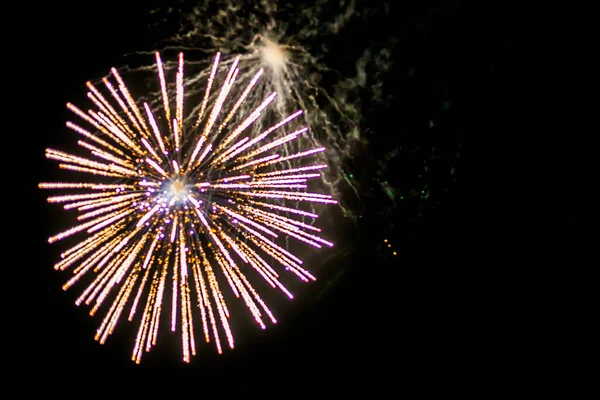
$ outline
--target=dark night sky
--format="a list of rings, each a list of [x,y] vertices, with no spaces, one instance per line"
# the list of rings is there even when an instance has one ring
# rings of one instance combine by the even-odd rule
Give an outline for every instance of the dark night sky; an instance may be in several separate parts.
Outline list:
[[[218,357],[212,346],[199,344],[199,353],[188,366],[179,361],[178,335],[166,335],[138,367],[129,360],[134,325],[121,320],[116,332],[103,347],[92,339],[100,318],[89,318],[85,309],[74,306],[75,292],[61,291],[66,276],[51,269],[60,254],[60,245],[48,245],[46,240],[63,218],[59,208],[45,203],[46,193],[35,190],[41,225],[33,244],[40,261],[31,264],[31,274],[41,278],[39,301],[32,314],[37,352],[35,366],[56,377],[79,371],[160,368],[176,369],[190,377],[198,371],[217,371],[241,376],[259,371],[304,374],[308,377],[346,372],[367,375],[412,373],[433,368],[450,369],[461,357],[461,349],[479,330],[473,324],[472,298],[467,298],[474,264],[472,233],[475,218],[470,211],[473,200],[468,184],[473,178],[468,163],[470,144],[465,126],[464,78],[468,72],[467,22],[456,0],[394,6],[384,19],[361,26],[371,31],[339,41],[340,51],[352,51],[366,40],[381,41],[393,36],[400,38],[392,52],[393,68],[384,79],[386,90],[392,98],[386,105],[365,103],[365,121],[372,146],[350,166],[368,191],[357,243],[349,256],[340,260],[345,272],[336,278],[329,273],[330,289],[318,296],[323,287],[308,288],[279,318],[280,323],[262,332],[252,326],[239,329],[236,349]],[[150,49],[159,32],[147,30],[146,9],[120,8],[118,14],[104,2],[97,6],[84,2],[85,6],[43,6],[54,18],[40,18],[45,45],[35,51],[44,101],[40,111],[35,156],[41,170],[37,181],[48,180],[55,165],[42,159],[46,147],[58,148],[74,139],[64,125],[68,115],[64,103],[81,98],[85,81],[103,75],[110,66],[120,66],[121,54],[143,48]],[[379,162],[390,148],[401,146],[403,150],[378,177]],[[387,181],[406,201],[397,201],[394,208],[382,188],[381,181]],[[502,36],[490,38],[489,47],[497,52],[505,51]],[[400,254],[395,258],[381,245],[386,237]],[[428,197],[419,196],[426,185]],[[429,165],[428,174],[423,172],[423,164]],[[435,128],[429,128],[429,120],[435,121]]]

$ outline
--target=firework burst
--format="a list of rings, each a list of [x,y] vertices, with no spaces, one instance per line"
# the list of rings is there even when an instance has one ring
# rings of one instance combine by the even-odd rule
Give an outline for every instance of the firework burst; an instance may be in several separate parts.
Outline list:
[[[234,341],[229,321],[231,315],[223,293],[225,287],[244,303],[259,326],[264,329],[266,320],[277,321],[250,281],[259,276],[271,286],[293,297],[281,281],[283,274],[292,273],[303,281],[316,280],[286,244],[289,237],[317,248],[334,245],[319,236],[320,229],[309,223],[317,217],[313,209],[305,210],[302,204],[337,203],[330,195],[309,192],[309,179],[320,178],[325,163],[304,162],[326,148],[317,147],[293,153],[279,151],[306,133],[308,128],[290,129],[291,122],[303,113],[299,110],[265,128],[261,122],[277,93],[270,94],[247,115],[239,115],[262,73],[261,69],[239,91],[235,90],[239,59],[226,64],[226,76],[219,80],[220,54],[216,54],[201,101],[186,116],[183,54],[179,54],[175,85],[167,85],[161,56],[156,52],[156,67],[160,84],[158,102],[140,104],[134,100],[118,71],[112,68],[113,83],[104,77],[102,91],[88,81],[88,97],[98,109],[85,112],[70,103],[66,106],[94,130],[67,121],[67,126],[83,137],[77,143],[92,155],[84,157],[52,149],[46,150],[46,157],[59,162],[59,168],[88,176],[85,182],[63,182],[41,183],[39,188],[78,191],[48,198],[48,202],[62,204],[65,210],[78,210],[78,224],[49,238],[50,243],[75,235],[87,236],[62,254],[55,270],[72,270],[73,276],[62,287],[66,290],[88,275],[90,282],[75,302],[92,306],[89,314],[94,315],[104,303],[110,303],[95,338],[103,344],[124,314],[131,321],[137,317],[140,322],[131,359],[139,364],[143,353],[156,344],[162,314],[170,314],[170,331],[181,331],[184,362],[196,353],[196,335],[214,343],[218,352],[222,352],[223,342],[233,349]]]

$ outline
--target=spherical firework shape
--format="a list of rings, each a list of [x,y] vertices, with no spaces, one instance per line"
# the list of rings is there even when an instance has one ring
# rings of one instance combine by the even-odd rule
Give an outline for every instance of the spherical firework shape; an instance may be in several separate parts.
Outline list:
[[[187,363],[196,352],[196,336],[213,343],[221,354],[224,341],[233,349],[234,343],[230,320],[231,316],[224,294],[227,289],[245,304],[257,324],[264,329],[266,320],[277,320],[251,282],[258,277],[292,299],[292,295],[282,282],[285,274],[292,274],[306,282],[316,279],[282,241],[290,238],[317,248],[334,245],[319,236],[320,229],[303,220],[319,216],[296,205],[315,203],[335,204],[332,195],[308,192],[308,180],[321,178],[320,172],[327,165],[310,163],[311,156],[326,149],[317,147],[292,154],[277,152],[283,145],[299,138],[307,129],[289,129],[290,122],[303,113],[299,110],[265,129],[250,129],[261,120],[277,93],[269,94],[248,116],[236,114],[261,76],[260,70],[241,92],[232,91],[239,72],[237,59],[230,63],[220,86],[215,84],[220,65],[220,54],[216,54],[201,103],[186,115],[184,104],[184,61],[180,53],[175,85],[167,85],[161,56],[156,52],[156,67],[160,84],[159,108],[135,101],[117,70],[111,70],[115,83],[104,77],[102,91],[88,81],[88,97],[96,107],[85,112],[71,103],[66,106],[89,127],[69,121],[67,126],[83,137],[77,143],[90,154],[83,156],[47,148],[46,157],[59,162],[60,168],[88,178],[80,182],[40,183],[39,188],[72,191],[67,194],[49,197],[48,201],[79,212],[77,225],[48,239],[50,243],[75,235],[82,240],[62,253],[55,270],[72,270],[73,275],[62,288],[66,290],[88,276],[90,281],[75,302],[90,305],[93,316],[105,302],[108,310],[97,331],[96,340],[104,344],[122,316],[140,321],[131,360],[139,364],[143,353],[156,345],[162,315],[169,313],[171,330],[181,332],[183,359]]]

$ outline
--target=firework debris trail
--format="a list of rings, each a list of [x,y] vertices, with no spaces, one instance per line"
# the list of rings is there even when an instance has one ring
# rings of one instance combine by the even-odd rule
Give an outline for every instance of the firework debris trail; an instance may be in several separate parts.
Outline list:
[[[322,60],[327,50],[322,39],[336,37],[351,20],[369,11],[358,11],[354,1],[319,1],[312,5],[262,0],[258,2],[228,1],[221,7],[215,10],[213,2],[206,0],[186,11],[170,9],[166,10],[156,9],[154,13],[164,15],[162,23],[171,20],[182,21],[177,33],[157,46],[157,51],[184,51],[188,54],[201,53],[186,58],[186,104],[198,104],[192,115],[201,107],[202,85],[211,75],[212,64],[206,54],[222,53],[221,67],[226,69],[239,56],[237,87],[233,89],[231,99],[237,99],[236,90],[241,92],[262,71],[262,76],[232,121],[252,111],[249,107],[274,92],[279,93],[270,110],[271,114],[252,127],[251,135],[259,134],[264,125],[283,118],[301,108],[304,112],[299,120],[310,130],[300,140],[284,144],[283,151],[289,155],[307,149],[323,146],[328,150],[317,156],[330,167],[322,175],[322,185],[339,200],[339,205],[345,217],[355,217],[356,212],[346,200],[350,196],[360,200],[360,189],[355,181],[348,179],[347,162],[368,143],[361,133],[361,117],[360,102],[354,95],[357,90],[365,87],[366,64],[373,60],[380,70],[386,70],[389,56],[387,49],[373,56],[371,49],[365,49],[361,57],[355,61],[356,76],[346,78],[325,65]],[[123,68],[123,72],[155,71],[155,65]],[[327,90],[320,84],[324,75],[337,81]],[[173,71],[177,68],[175,60],[165,64],[165,70]],[[288,160],[288,168],[298,164],[299,159]],[[377,85],[372,85],[373,91],[369,96],[378,97]],[[135,53],[144,56],[154,51]],[[156,101],[152,107],[160,107],[160,101]],[[188,96],[196,101],[187,101]]]

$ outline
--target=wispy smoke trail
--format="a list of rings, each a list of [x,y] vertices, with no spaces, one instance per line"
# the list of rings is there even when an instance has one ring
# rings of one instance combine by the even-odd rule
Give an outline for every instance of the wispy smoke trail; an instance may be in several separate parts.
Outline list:
[[[251,134],[258,134],[265,125],[281,119],[300,109],[306,111],[296,123],[307,126],[310,131],[294,144],[286,144],[286,151],[290,154],[324,145],[328,150],[320,155],[331,167],[323,175],[323,184],[337,198],[344,215],[352,217],[356,214],[353,206],[361,196],[361,190],[357,183],[348,177],[347,166],[349,161],[363,149],[367,143],[363,134],[364,124],[361,115],[361,92],[376,101],[383,98],[380,75],[389,69],[389,49],[377,50],[366,47],[354,62],[352,74],[343,75],[326,64],[330,47],[337,41],[343,41],[345,30],[354,20],[367,17],[374,10],[358,7],[354,1],[317,1],[312,4],[289,2],[228,0],[216,6],[214,2],[205,0],[188,7],[158,9],[151,11],[156,17],[155,29],[166,31],[165,27],[177,20],[177,27],[153,49],[138,53],[145,55],[155,50],[186,51],[186,104],[197,104],[197,108],[187,115],[197,115],[202,101],[204,83],[211,74],[212,53],[223,53],[221,67],[228,68],[236,56],[240,56],[238,82],[230,98],[236,99],[260,70],[264,71],[257,86],[242,105],[236,115],[243,116],[248,114],[257,102],[274,92],[278,93],[268,117],[251,127]],[[132,68],[132,71],[153,70],[153,66]],[[173,74],[177,66],[168,63],[165,68]],[[160,106],[160,99],[157,95],[155,106]],[[241,122],[234,118],[229,125]],[[290,160],[288,165],[293,166],[297,160]],[[351,43],[339,43],[349,48]]]

